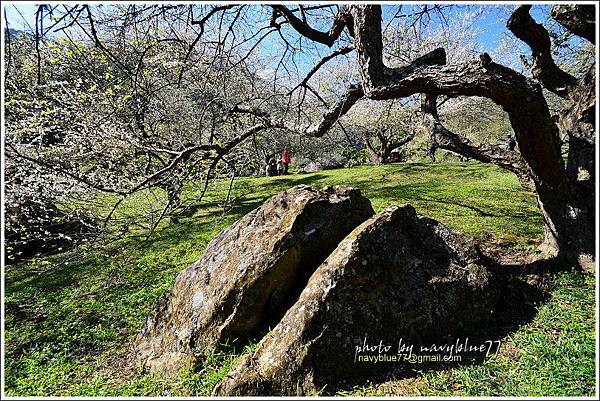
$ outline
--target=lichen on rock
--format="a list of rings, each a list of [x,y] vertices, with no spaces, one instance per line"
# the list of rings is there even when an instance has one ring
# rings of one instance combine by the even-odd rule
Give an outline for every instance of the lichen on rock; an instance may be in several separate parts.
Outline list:
[[[376,369],[390,369],[393,365],[361,363],[356,362],[356,347],[367,339],[372,343],[397,344],[400,338],[423,343],[454,335],[466,334],[489,318],[498,296],[498,288],[482,261],[475,243],[471,239],[452,230],[435,221],[418,215],[410,205],[390,207],[362,224],[346,237],[314,273],[296,302],[277,325],[259,344],[255,352],[243,356],[214,391],[218,395],[300,395],[315,394],[326,388],[334,388],[342,381],[370,375]]]
[[[294,302],[313,272],[345,236],[374,213],[370,203],[356,188],[342,187],[326,187],[319,191],[304,185],[299,185],[278,194],[223,231],[210,242],[200,260],[181,272],[175,280],[173,287],[157,304],[147,318],[135,343],[135,357],[148,369],[169,374],[201,361],[206,354],[223,342],[253,336],[270,325],[274,325]]]

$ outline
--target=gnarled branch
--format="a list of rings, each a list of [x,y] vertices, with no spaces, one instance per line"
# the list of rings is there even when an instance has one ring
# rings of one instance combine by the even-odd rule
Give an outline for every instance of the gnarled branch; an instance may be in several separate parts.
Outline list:
[[[350,26],[349,21],[350,14],[347,7],[342,7],[342,8],[335,17],[332,26],[328,32],[323,32],[313,28],[310,25],[299,18],[289,9],[285,6],[281,5],[271,5],[274,11],[271,25],[276,25],[277,14],[282,15],[295,30],[302,35],[312,40],[326,45],[331,47],[339,37],[346,26]]]
[[[564,27],[571,32],[586,39],[595,45],[595,34],[596,30],[595,15],[595,9],[594,5],[588,4],[570,5],[563,4],[559,5],[553,5],[551,13],[552,17]]]
[[[303,135],[314,137],[320,137],[327,133],[340,117],[346,114],[356,102],[364,96],[363,84],[360,85],[350,85],[347,91],[341,99],[323,115],[321,119],[318,123],[308,126],[304,126],[289,123],[282,119],[275,119],[263,111],[252,108],[248,106],[239,105],[233,108],[230,112],[252,114],[263,119],[264,122],[275,128],[282,128]],[[421,67],[426,66],[441,64],[445,63],[445,52],[441,49],[437,49],[417,59],[410,64],[393,70],[393,76],[400,80],[409,76]]]
[[[361,70],[365,95],[372,99],[382,100],[407,97],[417,93],[443,94],[450,96],[482,96],[490,99],[502,107],[507,112],[523,157],[531,168],[538,193],[552,193],[554,197],[568,198],[568,185],[563,163],[560,154],[560,142],[557,128],[550,115],[545,98],[539,85],[533,81],[511,69],[492,62],[488,54],[482,54],[479,60],[473,60],[464,64],[442,66],[423,65],[410,69],[392,69],[385,66],[381,56],[376,56],[372,50],[378,46],[370,43],[381,39],[381,33],[355,26],[357,36],[364,35],[356,44]],[[369,9],[373,6],[356,7],[355,21],[366,21],[375,17],[362,17],[359,15],[371,12],[380,16],[380,10]]]
[[[529,13],[531,5],[523,5],[517,7],[508,21],[507,26],[513,34],[523,41],[528,44],[532,51],[533,66],[532,71],[533,75],[549,90],[564,98],[568,97],[571,92],[577,85],[577,79],[557,66],[552,58],[550,37],[547,31],[542,25],[535,22]]]
[[[490,163],[498,165],[516,174],[525,189],[531,190],[535,189],[530,169],[524,159],[517,152],[508,150],[496,145],[480,144],[475,144],[465,138],[463,138],[444,127],[440,121],[437,109],[437,95],[426,94],[422,94],[421,112],[423,113],[423,126],[436,146],[485,163]]]

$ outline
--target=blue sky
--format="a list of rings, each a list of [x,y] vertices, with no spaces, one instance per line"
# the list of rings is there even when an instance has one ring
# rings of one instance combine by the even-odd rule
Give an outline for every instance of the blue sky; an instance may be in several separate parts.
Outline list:
[[[493,11],[486,13],[484,17],[477,25],[482,32],[479,38],[479,43],[488,51],[496,47],[501,34],[508,32],[504,22],[498,21],[496,17],[503,15],[498,11],[495,16]],[[34,15],[37,9],[37,5],[33,4],[23,4],[16,2],[12,3],[7,1],[2,3],[11,28],[19,29],[23,29],[27,27],[27,22],[33,27],[34,22]],[[532,10],[531,15],[539,22],[544,22],[550,10],[550,5],[535,5]],[[491,11],[496,7],[493,5],[479,4],[476,6],[489,8]],[[20,16],[19,12],[25,17],[26,21]],[[389,6],[384,6],[384,8],[394,6],[390,4]]]
[[[37,9],[37,5],[29,4],[21,4],[15,3],[11,4],[8,2],[3,2],[3,13],[2,17],[3,21],[3,29],[5,25],[4,18],[4,11],[6,12],[6,16],[9,23],[10,28],[23,30],[27,29],[27,23],[29,23],[33,28],[35,19],[34,16]],[[19,10],[25,19],[25,20],[19,15]]]
[[[486,10],[474,25],[477,31],[476,41],[478,45],[479,51],[485,51],[491,53],[498,48],[503,35],[511,35],[506,27],[506,21],[513,6],[500,6],[484,4],[475,5]],[[34,16],[38,5],[3,2],[3,8],[6,12],[10,27],[17,29],[27,29],[27,25],[34,27]],[[271,39],[265,41],[261,51],[265,54],[273,53],[273,59],[277,58],[276,54],[281,48],[281,41],[277,35],[272,35]],[[545,22],[550,10],[550,5],[535,5],[532,10],[531,15],[539,22]],[[314,64],[315,60],[300,57],[297,61],[301,70],[308,70]],[[394,12],[396,8],[392,4],[383,6],[384,19]],[[320,56],[327,53],[331,50],[324,46],[314,45]],[[460,13],[458,9],[452,9],[447,12],[452,22],[452,13]],[[521,46],[520,51],[528,54],[526,46]],[[411,6],[403,6],[407,9]]]
[[[500,37],[505,34],[512,35],[506,27],[506,23],[509,15],[498,8],[494,11],[494,6],[489,5],[491,11],[485,14],[478,23],[478,25],[481,29],[481,34],[478,39],[479,43],[485,51],[490,52],[498,47]],[[535,20],[539,23],[547,23],[551,7],[550,5],[534,5],[531,10],[530,13]],[[515,6],[507,5],[509,10]]]

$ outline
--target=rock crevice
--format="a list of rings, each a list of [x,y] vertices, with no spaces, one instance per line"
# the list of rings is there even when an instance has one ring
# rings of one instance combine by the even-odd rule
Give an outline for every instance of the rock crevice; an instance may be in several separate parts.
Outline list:
[[[136,355],[150,370],[173,373],[184,367],[200,363],[206,355],[225,341],[262,337],[255,351],[240,358],[227,376],[215,389],[215,394],[232,396],[253,395],[301,395],[314,394],[338,384],[390,369],[394,365],[357,362],[357,348],[364,343],[398,344],[401,339],[416,345],[453,337],[472,335],[489,319],[499,295],[499,286],[472,239],[418,214],[410,205],[392,206],[375,216],[370,203],[356,188],[330,187],[317,191],[305,186],[297,186],[278,194],[219,234],[207,247],[201,259],[180,273],[171,290],[150,313],[136,342]]]
[[[369,376],[376,370],[390,369],[391,365],[356,362],[356,348],[366,342],[398,345],[399,339],[413,343],[425,343],[457,335],[469,335],[470,331],[490,317],[498,292],[492,276],[482,264],[477,248],[471,239],[453,231],[430,219],[417,215],[410,205],[391,207],[362,224],[346,237],[314,273],[297,301],[287,312],[275,329],[265,336],[254,353],[243,356],[216,389],[217,395],[302,395],[319,393],[323,388],[334,388],[340,381]]]
[[[207,247],[201,259],[180,273],[175,280],[172,290],[164,296],[150,313],[135,344],[136,357],[150,370],[171,373],[202,361],[202,357],[224,342],[253,337],[270,326],[274,326],[297,298],[312,273],[345,236],[374,213],[369,200],[363,197],[357,188],[327,187],[319,191],[300,185],[278,194],[219,234]]]

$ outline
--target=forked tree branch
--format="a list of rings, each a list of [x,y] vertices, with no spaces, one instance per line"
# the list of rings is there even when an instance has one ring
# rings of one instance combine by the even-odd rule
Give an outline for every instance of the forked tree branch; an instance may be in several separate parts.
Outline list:
[[[327,133],[333,125],[337,123],[339,118],[348,112],[353,105],[364,95],[361,86],[351,85],[345,94],[334,106],[324,113],[320,121],[311,125],[306,125],[290,123],[286,119],[273,117],[269,114],[259,109],[244,105],[237,105],[229,111],[232,113],[237,113],[250,114],[259,117],[267,127],[283,129],[302,135],[312,137],[320,137]]]
[[[365,96],[372,99],[383,100],[407,97],[419,93],[428,93],[433,95],[464,96],[479,96],[489,98],[504,109],[508,114],[523,158],[530,167],[537,191],[541,197],[550,196],[555,200],[569,198],[569,191],[565,169],[560,150],[560,140],[557,127],[551,116],[540,86],[535,82],[511,69],[492,62],[490,56],[484,53],[479,58],[459,65],[436,66],[424,65],[402,74],[401,70],[389,68],[383,64],[381,24],[381,7],[374,5],[365,5],[352,7],[356,38],[355,44],[359,60],[360,70]]]
[[[243,105],[238,105],[229,112],[251,114],[261,118],[264,123],[276,128],[280,128],[303,135],[313,137],[320,137],[326,134],[337,121],[351,109],[353,105],[365,95],[362,84],[360,85],[350,85],[345,93],[340,100],[324,113],[319,122],[308,126],[290,123],[283,119],[275,119],[264,111]],[[420,67],[425,66],[443,64],[445,61],[445,52],[441,49],[436,49],[417,59],[408,65],[394,70],[394,76],[402,79],[408,76]]]
[[[293,93],[297,88],[305,86],[313,75],[326,63],[337,56],[347,54],[354,50],[354,45],[350,45],[335,50],[325,56],[320,60],[315,65],[307,74],[303,80],[291,90],[290,89],[289,94]]]

